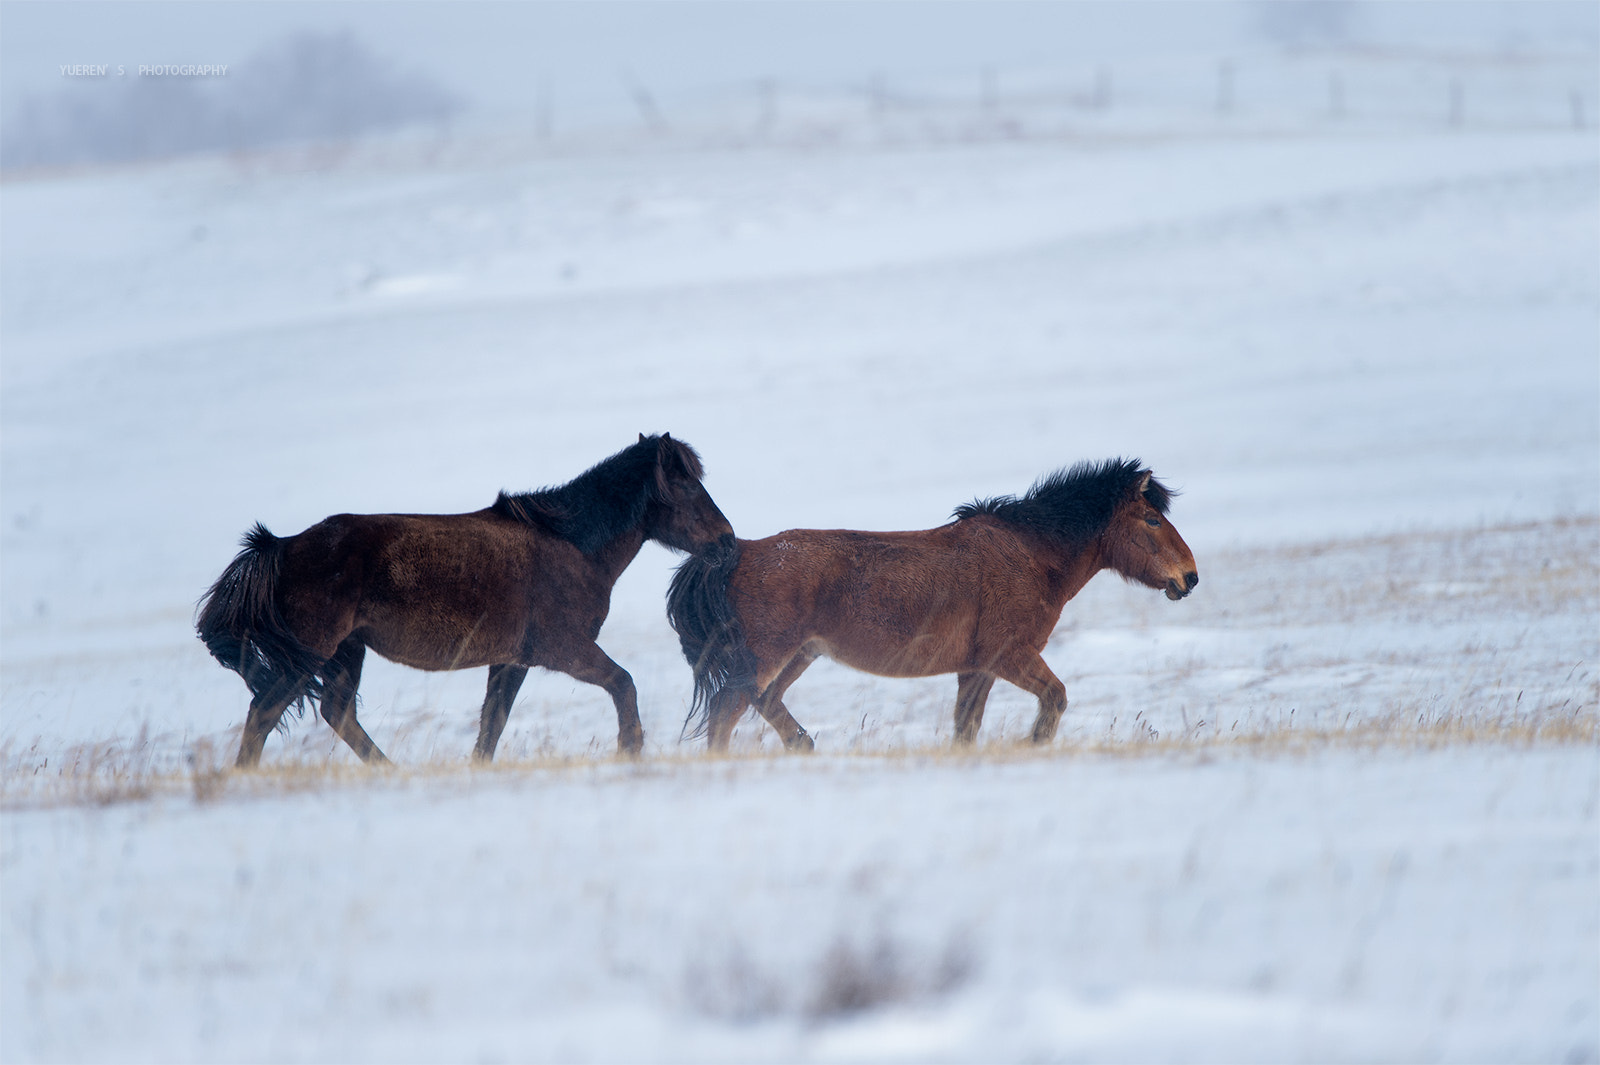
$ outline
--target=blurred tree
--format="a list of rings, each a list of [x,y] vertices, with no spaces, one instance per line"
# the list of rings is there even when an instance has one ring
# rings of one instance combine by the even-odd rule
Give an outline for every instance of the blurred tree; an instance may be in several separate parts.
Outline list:
[[[1359,19],[1358,0],[1258,0],[1253,5],[1253,23],[1263,35],[1277,43],[1291,47],[1323,47],[1347,43],[1352,38]]]
[[[372,131],[450,120],[463,106],[459,98],[424,75],[401,70],[373,54],[348,31],[328,34],[298,33],[266,48],[220,77],[142,75],[131,69],[125,77],[73,81],[48,97],[30,97],[8,110],[0,136],[0,168],[160,158],[200,151],[251,148],[294,142],[342,142]]]

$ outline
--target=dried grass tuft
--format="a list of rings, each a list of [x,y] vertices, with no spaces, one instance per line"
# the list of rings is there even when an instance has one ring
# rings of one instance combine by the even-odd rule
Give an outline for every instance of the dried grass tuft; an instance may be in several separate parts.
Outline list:
[[[164,798],[191,798],[195,803],[244,802],[293,794],[364,788],[473,788],[484,784],[528,781],[558,773],[595,772],[626,780],[699,772],[711,766],[784,763],[804,772],[804,765],[860,761],[911,768],[930,763],[986,765],[1093,757],[1142,758],[1213,754],[1255,757],[1300,756],[1333,750],[1410,751],[1477,745],[1525,747],[1600,746],[1600,715],[1593,706],[1569,702],[1521,717],[1472,711],[1398,707],[1388,714],[1335,727],[1304,727],[1291,714],[1282,721],[1245,729],[1204,722],[1186,730],[1158,733],[1137,715],[1131,727],[1116,726],[1100,737],[1070,739],[1043,746],[1014,741],[993,741],[970,749],[936,745],[876,751],[857,749],[825,753],[812,761],[780,751],[761,750],[710,755],[693,748],[638,760],[617,756],[540,757],[502,760],[483,767],[462,759],[378,767],[325,758],[271,762],[257,769],[237,770],[217,756],[226,747],[206,738],[192,744],[181,767],[162,766],[152,754],[155,747],[143,732],[133,742],[87,745],[70,751],[64,764],[51,769],[47,760],[33,764],[34,751],[0,747],[0,809],[111,805]],[[856,958],[857,967],[869,973],[872,966]]]

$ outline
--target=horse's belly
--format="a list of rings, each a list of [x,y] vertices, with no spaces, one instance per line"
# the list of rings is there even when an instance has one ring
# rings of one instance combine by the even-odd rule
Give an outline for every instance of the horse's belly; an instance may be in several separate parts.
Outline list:
[[[822,639],[812,641],[812,651],[858,670],[886,677],[905,678],[923,677],[967,670],[969,641],[954,642],[931,635],[896,640],[867,640],[839,641]]]
[[[515,661],[519,656],[516,641],[503,638],[503,634],[487,631],[480,625],[476,631],[465,625],[423,629],[404,625],[367,626],[357,632],[369,649],[388,660],[414,668],[430,671],[444,671],[473,668]]]
[[[369,649],[386,659],[395,663],[426,671],[445,671],[474,668],[502,663],[506,659],[499,657],[486,657],[477,655],[452,657],[425,653],[420,654],[409,648],[390,648],[369,644]]]

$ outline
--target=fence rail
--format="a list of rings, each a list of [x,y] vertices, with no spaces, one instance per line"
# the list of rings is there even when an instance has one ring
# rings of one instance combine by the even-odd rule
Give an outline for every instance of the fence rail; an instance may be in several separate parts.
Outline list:
[[[219,118],[217,137],[197,138],[192,124],[207,111],[202,89],[156,93],[137,83],[68,87],[58,99],[32,100],[8,113],[0,144],[0,165],[6,169],[132,161],[213,150],[244,157],[294,146],[323,158],[343,158],[376,130],[448,155],[452,141],[503,139],[508,147],[573,150],[645,140],[689,145],[869,143],[933,143],[987,139],[1037,139],[1335,131],[1560,130],[1593,133],[1600,59],[1596,54],[1462,54],[1344,49],[1149,60],[1104,60],[1025,69],[994,66],[919,74],[866,73],[853,81],[823,84],[771,77],[691,89],[663,90],[636,73],[620,74],[611,97],[566,98],[560,84],[542,78],[522,114],[487,119],[444,106],[449,98],[407,86],[409,110],[381,94],[400,91],[379,82],[338,88],[346,132],[304,131],[270,111],[270,98],[249,98],[255,125]],[[301,112],[308,106],[304,95],[285,94]],[[419,114],[413,98],[426,100],[434,111]],[[352,115],[388,117],[362,126]]]

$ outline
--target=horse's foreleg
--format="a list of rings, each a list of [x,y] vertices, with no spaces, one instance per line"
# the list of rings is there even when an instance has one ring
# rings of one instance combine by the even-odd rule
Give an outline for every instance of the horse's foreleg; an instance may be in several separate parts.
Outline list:
[[[602,687],[611,695],[616,707],[619,727],[618,748],[621,753],[636,755],[642,751],[644,735],[637,708],[636,688],[630,674],[613,660],[597,644],[588,644],[569,662],[550,666],[579,680]]]
[[[275,728],[289,704],[302,694],[309,678],[301,676],[281,680],[252,699],[243,732],[235,766],[241,768],[252,768],[259,765],[267,735]]]
[[[351,638],[342,643],[325,668],[321,714],[330,726],[365,763],[372,764],[389,764],[389,760],[371,739],[357,720],[355,703],[366,647],[357,639]]]
[[[793,657],[761,694],[755,704],[757,711],[774,729],[782,740],[787,750],[808,752],[814,749],[814,742],[808,733],[791,715],[781,699],[787,690],[817,658],[816,654],[803,650]]]
[[[1048,743],[1053,739],[1067,704],[1064,686],[1040,656],[1035,655],[1011,663],[995,671],[1000,677],[1034,695],[1039,701],[1039,712],[1032,731],[1032,741],[1037,744]]]
[[[955,710],[953,744],[968,747],[974,743],[982,723],[986,702],[995,680],[993,675],[980,672],[966,672],[958,674],[958,690]]]
[[[527,667],[510,664],[490,666],[487,689],[480,717],[480,730],[473,753],[473,760],[486,763],[493,759],[498,743],[507,722],[509,711],[528,672]]]

